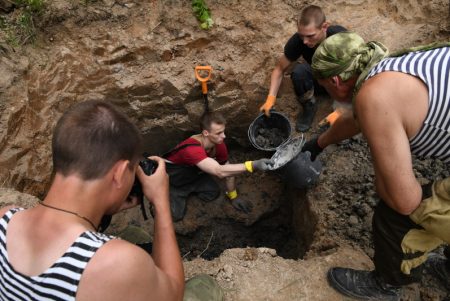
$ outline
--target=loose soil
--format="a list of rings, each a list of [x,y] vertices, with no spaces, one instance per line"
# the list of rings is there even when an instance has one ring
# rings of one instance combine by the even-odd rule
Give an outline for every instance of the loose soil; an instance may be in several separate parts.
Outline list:
[[[194,67],[201,64],[213,66],[212,80],[208,83],[210,108],[224,114],[228,121],[226,134],[231,164],[272,156],[273,152],[258,151],[250,146],[247,130],[268,92],[270,74],[285,43],[296,30],[295,21],[297,13],[312,1],[259,1],[215,0],[207,1],[216,24],[210,31],[203,31],[192,14],[189,1],[127,0],[70,1],[56,0],[50,2],[37,20],[37,41],[32,45],[12,46],[5,43],[7,33],[0,31],[0,181],[0,200],[2,204],[18,203],[26,207],[36,204],[36,197],[43,199],[51,179],[51,135],[54,124],[64,111],[74,103],[90,99],[109,100],[129,115],[143,133],[147,152],[160,155],[197,130],[197,122],[204,109],[200,86],[194,76]],[[332,265],[372,270],[371,218],[378,199],[373,186],[374,174],[366,141],[358,135],[345,144],[330,147],[319,157],[324,167],[317,186],[302,191],[289,186],[274,172],[246,174],[237,177],[238,195],[251,201],[254,209],[247,215],[235,210],[224,195],[208,204],[192,196],[188,201],[186,217],[175,225],[187,278],[202,272],[212,275],[225,290],[226,300],[347,300],[328,286],[325,273]],[[414,0],[346,0],[334,2],[319,0],[313,3],[323,7],[330,21],[360,33],[365,39],[381,41],[392,50],[439,40],[448,40],[450,36],[450,3],[445,0],[419,2]],[[441,285],[426,275],[421,283],[406,288],[403,300],[445,300],[450,295]],[[276,109],[288,117],[292,125],[300,109],[287,72],[277,96]],[[436,160],[419,160],[414,157],[414,172],[421,183],[450,176],[450,166]],[[137,225],[153,231],[153,219],[143,220],[139,208],[115,215],[108,232],[116,235],[128,225]],[[305,138],[320,133],[317,123],[331,111],[332,101],[326,97],[318,97],[319,109],[312,129]],[[0,0],[0,17],[7,18],[18,12]],[[279,135],[270,130],[267,145],[276,145]]]

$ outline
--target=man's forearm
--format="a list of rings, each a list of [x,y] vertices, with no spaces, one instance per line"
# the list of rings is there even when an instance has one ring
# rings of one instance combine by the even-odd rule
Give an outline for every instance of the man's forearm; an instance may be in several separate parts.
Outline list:
[[[219,178],[224,178],[231,177],[236,175],[241,174],[247,171],[247,169],[243,163],[239,163],[241,164],[230,164],[220,165],[217,167],[216,174]]]
[[[276,67],[273,71],[271,75],[271,80],[270,84],[269,95],[277,96],[282,80],[283,76],[283,70],[279,69],[281,68]]]
[[[184,274],[182,262],[179,249],[177,243],[174,228],[172,221],[169,202],[167,201],[166,205],[153,208],[155,212],[154,223],[154,240],[153,244],[152,257],[156,265],[170,277],[178,283],[178,287],[182,287],[184,290]]]
[[[235,177],[227,177],[225,180],[226,191],[229,192],[236,190],[236,182]]]
[[[318,143],[321,148],[325,148],[329,145],[337,143],[344,140],[352,137],[361,132],[353,116],[351,111],[347,111],[340,116],[339,116],[330,128],[322,134],[319,138]]]

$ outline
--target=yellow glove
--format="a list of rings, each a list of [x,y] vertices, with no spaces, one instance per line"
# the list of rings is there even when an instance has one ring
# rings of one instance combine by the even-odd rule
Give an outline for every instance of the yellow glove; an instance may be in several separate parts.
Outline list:
[[[265,103],[260,107],[260,111],[264,111],[264,113],[266,116],[270,116],[270,109],[274,106],[276,98],[276,96],[270,95],[268,95]]]
[[[237,198],[238,194],[237,195],[237,191],[236,189],[230,192],[226,192],[226,196],[231,200],[233,200]]]

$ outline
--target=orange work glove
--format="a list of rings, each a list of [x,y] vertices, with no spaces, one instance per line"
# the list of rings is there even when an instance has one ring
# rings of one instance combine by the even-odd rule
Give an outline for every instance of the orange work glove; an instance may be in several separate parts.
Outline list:
[[[260,111],[263,111],[266,116],[270,116],[270,109],[274,106],[276,98],[276,96],[270,95],[268,95],[265,103],[260,107]]]

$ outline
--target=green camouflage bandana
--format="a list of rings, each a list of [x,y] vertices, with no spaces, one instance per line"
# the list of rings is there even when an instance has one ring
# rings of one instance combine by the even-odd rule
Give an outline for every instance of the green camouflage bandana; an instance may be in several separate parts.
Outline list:
[[[360,74],[357,81],[357,87],[359,82],[364,80],[371,68],[388,55],[388,49],[382,44],[378,42],[371,42],[365,43],[363,39],[355,33],[351,32],[343,32],[334,35],[326,39],[316,50],[312,60],[312,66],[313,75],[317,78],[326,78],[339,75],[344,82],[355,75]]]
[[[450,46],[450,42],[439,42],[417,47],[406,48],[389,55],[387,48],[382,44],[378,42],[371,42],[365,43],[363,39],[357,34],[352,32],[341,32],[327,38],[317,49],[313,57],[311,66],[314,77],[319,79],[323,78],[327,78],[338,75],[344,82],[355,75],[359,75],[355,87],[353,95],[356,95],[371,69],[385,57],[392,57],[401,56],[410,52],[431,50],[442,47]]]

